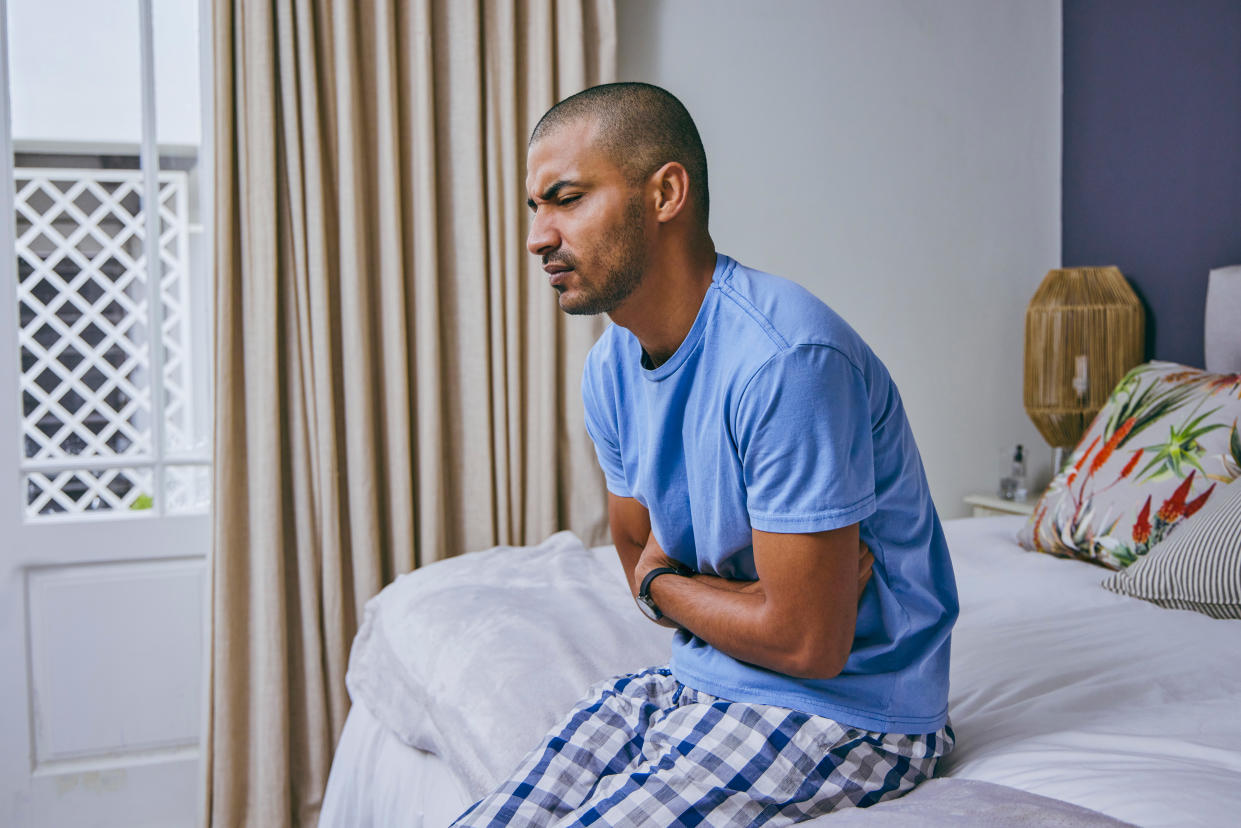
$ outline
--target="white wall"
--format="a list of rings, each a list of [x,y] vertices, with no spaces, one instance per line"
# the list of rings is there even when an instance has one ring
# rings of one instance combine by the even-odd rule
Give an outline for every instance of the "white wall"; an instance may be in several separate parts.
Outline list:
[[[1022,408],[1023,312],[1041,277],[1060,260],[1061,0],[997,3],[992,0],[784,0],[780,3],[733,0],[629,0],[618,4],[620,79],[655,82],[679,96],[696,120],[707,149],[712,200],[711,230],[718,249],[750,265],[795,279],[813,291],[852,323],[889,367],[901,390],[942,517],[966,515],[962,496],[996,488],[1003,458],[1018,441],[1031,448],[1035,475],[1046,480],[1051,456]]]

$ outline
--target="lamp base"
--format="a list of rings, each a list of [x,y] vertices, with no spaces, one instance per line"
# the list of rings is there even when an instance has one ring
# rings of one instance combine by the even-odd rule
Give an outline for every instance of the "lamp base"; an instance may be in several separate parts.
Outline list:
[[[1052,476],[1054,477],[1062,471],[1070,455],[1063,446],[1052,446]]]

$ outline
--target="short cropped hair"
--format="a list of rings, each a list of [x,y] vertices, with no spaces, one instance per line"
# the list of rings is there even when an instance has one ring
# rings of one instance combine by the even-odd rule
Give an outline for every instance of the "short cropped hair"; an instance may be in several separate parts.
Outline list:
[[[690,197],[698,206],[700,219],[705,227],[709,211],[709,194],[706,155],[697,128],[685,107],[675,96],[658,86],[635,82],[620,82],[591,87],[567,98],[550,109],[537,124],[530,138],[530,145],[562,126],[586,118],[597,118],[601,147],[633,183],[640,181],[668,162],[677,161],[687,170],[690,182]]]

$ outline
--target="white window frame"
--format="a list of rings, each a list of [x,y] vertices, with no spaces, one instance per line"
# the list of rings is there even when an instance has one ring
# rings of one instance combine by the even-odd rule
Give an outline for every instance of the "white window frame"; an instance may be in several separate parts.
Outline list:
[[[198,0],[200,97],[204,127],[198,154],[200,223],[189,227],[191,234],[200,233],[202,272],[198,275],[187,261],[191,347],[199,354],[187,369],[196,405],[205,415],[206,452],[170,452],[165,442],[164,308],[161,294],[164,271],[161,255],[160,170],[156,101],[154,18],[153,0],[130,0],[138,5],[142,129],[139,153],[141,175],[148,338],[147,347],[151,450],[148,456],[77,457],[29,460],[25,455],[22,430],[0,438],[16,444],[13,495],[5,496],[10,486],[0,484],[0,497],[9,501],[0,508],[17,508],[20,522],[57,523],[169,517],[167,479],[169,466],[211,469],[212,397],[210,355],[214,317],[211,311],[214,252],[210,231],[213,218],[213,120],[210,0]],[[153,508],[135,512],[121,509],[88,513],[72,512],[31,517],[27,509],[26,476],[32,473],[52,475],[69,471],[87,472],[123,468],[151,469]],[[12,132],[7,0],[0,0],[0,151],[0,273],[0,290],[5,291],[0,307],[6,317],[0,323],[6,365],[0,368],[0,381],[11,371],[18,372],[16,361],[21,352],[20,329],[13,312],[18,288],[15,229],[15,149]],[[13,407],[17,423],[23,422],[21,394],[11,395],[5,389],[6,400],[0,402]],[[20,387],[20,381],[0,383],[0,389]]]

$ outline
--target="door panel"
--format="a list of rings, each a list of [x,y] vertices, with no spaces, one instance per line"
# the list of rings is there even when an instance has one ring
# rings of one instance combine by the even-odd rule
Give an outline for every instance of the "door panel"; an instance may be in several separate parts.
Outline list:
[[[152,754],[196,747],[199,739],[203,565],[200,559],[36,567],[26,571],[26,604],[28,608],[30,689],[35,773],[51,771],[86,760],[115,759],[131,754]]]
[[[20,808],[14,810],[11,825],[47,828],[110,828],[115,825],[130,828],[191,828],[197,823],[198,759],[194,757],[180,760],[166,760],[146,765],[129,763],[122,766],[84,769],[76,772],[66,771],[32,777]]]
[[[0,665],[0,826],[192,826],[199,819],[210,507],[207,264],[202,199],[206,196],[198,86],[199,7],[196,0],[56,0],[0,0]]]

